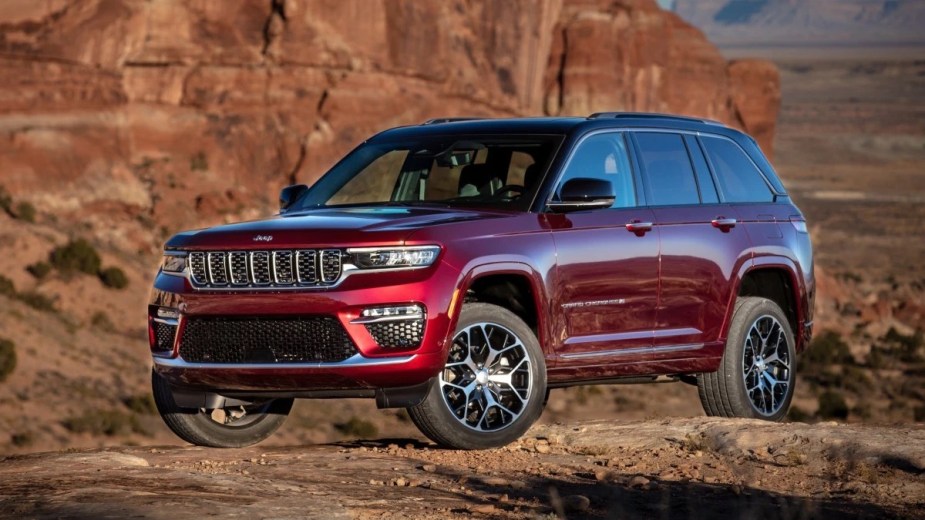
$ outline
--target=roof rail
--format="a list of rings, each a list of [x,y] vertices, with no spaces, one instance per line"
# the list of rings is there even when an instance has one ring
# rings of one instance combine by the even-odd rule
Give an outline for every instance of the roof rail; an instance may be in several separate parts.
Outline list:
[[[723,123],[715,120],[670,114],[641,112],[598,112],[590,115],[587,119],[618,118],[645,119],[661,119],[702,123],[722,126],[726,126]]]
[[[465,121],[482,120],[487,118],[473,117],[447,117],[445,118],[436,118],[425,121],[422,125],[427,125],[440,124]]]

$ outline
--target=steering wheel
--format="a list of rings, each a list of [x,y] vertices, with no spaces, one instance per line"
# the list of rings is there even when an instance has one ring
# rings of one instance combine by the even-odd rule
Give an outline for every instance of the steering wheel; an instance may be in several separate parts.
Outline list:
[[[508,184],[501,187],[493,194],[491,195],[490,199],[506,199],[511,200],[519,197],[527,190],[524,186],[512,184]],[[503,196],[503,194],[511,192],[512,196]]]

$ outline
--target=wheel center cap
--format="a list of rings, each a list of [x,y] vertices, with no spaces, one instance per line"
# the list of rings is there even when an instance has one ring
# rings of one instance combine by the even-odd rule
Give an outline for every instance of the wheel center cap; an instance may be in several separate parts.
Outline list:
[[[487,369],[480,369],[476,374],[476,382],[481,385],[485,385],[488,381],[489,375]]]

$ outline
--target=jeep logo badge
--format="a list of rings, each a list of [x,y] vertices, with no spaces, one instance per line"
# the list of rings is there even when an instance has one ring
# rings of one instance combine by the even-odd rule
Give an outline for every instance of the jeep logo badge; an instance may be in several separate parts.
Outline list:
[[[270,242],[274,239],[272,235],[259,235],[259,234],[253,237],[253,241],[258,242]]]

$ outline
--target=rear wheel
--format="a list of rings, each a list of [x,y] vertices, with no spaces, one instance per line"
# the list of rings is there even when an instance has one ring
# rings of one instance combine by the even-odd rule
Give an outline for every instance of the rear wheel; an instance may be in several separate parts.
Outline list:
[[[519,438],[541,415],[546,387],[546,371],[543,353],[533,332],[520,318],[505,308],[485,303],[471,303],[463,307],[444,369],[433,382],[427,397],[421,404],[408,409],[411,419],[424,435],[443,446],[459,449],[486,449],[505,445]]]
[[[783,311],[772,300],[756,297],[742,297],[737,300],[722,362],[717,372],[698,375],[697,381],[701,401],[706,414],[712,416],[754,418],[775,421],[782,420],[786,415],[794,394],[796,361],[794,335]]]
[[[225,448],[245,447],[258,443],[268,437],[280,427],[288,415],[293,404],[293,399],[274,399],[243,406],[233,406],[215,409],[198,409],[180,408],[175,402],[171,388],[164,378],[152,370],[152,387],[155,403],[162,418],[171,431],[184,440],[198,446]]]

